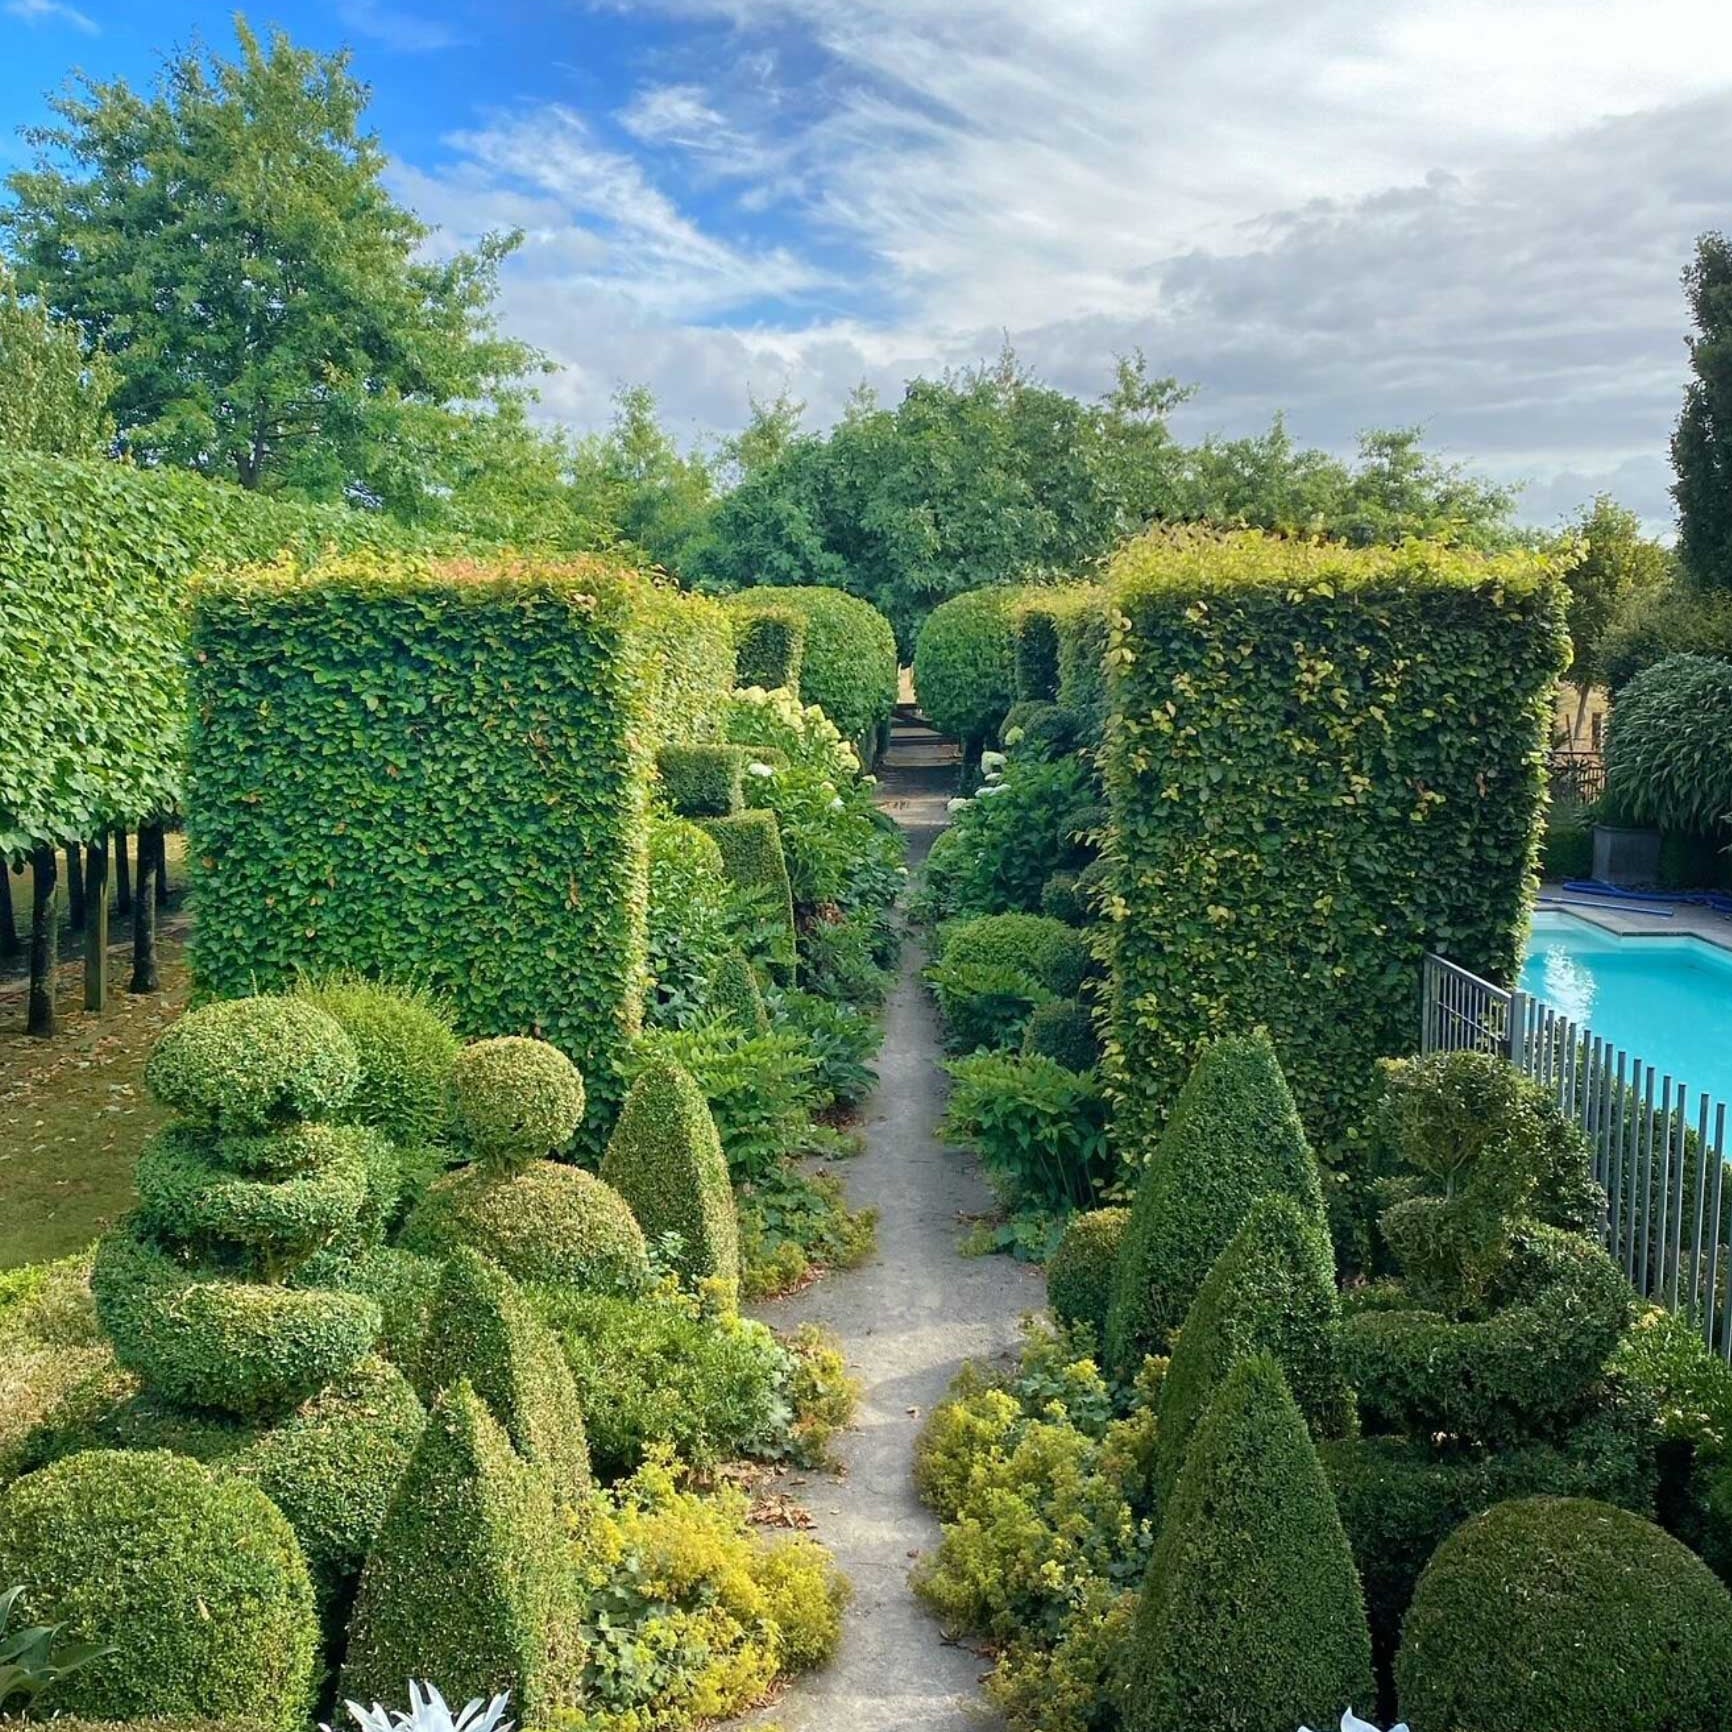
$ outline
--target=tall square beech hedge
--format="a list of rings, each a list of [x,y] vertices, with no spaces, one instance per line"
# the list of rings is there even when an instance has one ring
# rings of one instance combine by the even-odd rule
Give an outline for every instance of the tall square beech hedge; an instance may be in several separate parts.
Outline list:
[[[1216,1036],[1267,1026],[1313,1138],[1325,1146],[1358,1133],[1375,1080],[1375,1059],[1415,1049],[1422,956],[1432,948],[1500,982],[1515,973],[1531,897],[1545,795],[1544,756],[1554,683],[1567,661],[1563,589],[1547,559],[1525,552],[1487,558],[1430,544],[1362,550],[1248,534],[1220,536],[1155,535],[1128,545],[1113,563],[1107,775],[1113,816],[1112,1054],[1125,1147],[1147,1149],[1202,1046]]]
[[[647,865],[648,704],[660,687],[658,635],[668,622],[659,604],[646,625],[639,581],[598,560],[552,565],[349,559],[238,572],[195,591],[188,825],[199,885],[194,964],[199,988],[224,996],[283,987],[302,969],[347,968],[425,982],[448,997],[466,1034],[536,1033],[566,1051],[587,1078],[591,1138],[610,1124],[619,1094],[614,1060],[640,1023]]]

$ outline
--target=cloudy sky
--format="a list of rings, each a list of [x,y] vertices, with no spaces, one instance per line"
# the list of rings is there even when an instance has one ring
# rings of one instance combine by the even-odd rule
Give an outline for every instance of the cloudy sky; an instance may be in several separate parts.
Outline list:
[[[352,44],[401,193],[455,245],[502,225],[529,235],[507,272],[504,322],[563,363],[544,393],[547,412],[580,428],[600,423],[620,383],[648,382],[682,433],[726,432],[744,418],[749,398],[790,390],[824,423],[863,377],[893,396],[908,375],[991,355],[1005,336],[1047,381],[1091,396],[1107,386],[1114,355],[1140,346],[1154,367],[1201,387],[1181,419],[1185,433],[1255,431],[1280,409],[1299,438],[1346,451],[1361,427],[1421,423],[1438,447],[1527,486],[1526,515],[1546,522],[1607,487],[1660,526],[1668,521],[1666,443],[1686,368],[1679,273],[1697,232],[1732,223],[1732,9],[1725,0],[699,0],[293,0],[255,17],[316,45]],[[161,49],[194,38],[226,42],[228,7],[185,0],[0,0],[0,114],[26,125],[71,66],[145,82]]]

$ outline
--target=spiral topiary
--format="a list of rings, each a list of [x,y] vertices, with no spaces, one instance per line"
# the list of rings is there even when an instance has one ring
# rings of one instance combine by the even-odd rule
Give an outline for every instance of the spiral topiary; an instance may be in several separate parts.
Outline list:
[[[459,1052],[451,1073],[452,1116],[455,1129],[480,1163],[501,1171],[520,1170],[568,1142],[582,1120],[586,1102],[582,1076],[568,1058],[549,1043],[528,1037],[506,1036],[476,1042]]]

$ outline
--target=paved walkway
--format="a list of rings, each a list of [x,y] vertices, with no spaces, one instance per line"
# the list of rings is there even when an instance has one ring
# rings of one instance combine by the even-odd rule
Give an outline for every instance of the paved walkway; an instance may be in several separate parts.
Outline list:
[[[837,1660],[746,1722],[784,1727],[790,1732],[989,1732],[1003,1724],[983,1707],[977,1683],[988,1665],[967,1649],[948,1644],[907,1587],[915,1554],[937,1543],[938,1526],[917,1500],[911,1480],[912,1449],[920,1425],[965,1359],[995,1356],[1014,1347],[1020,1315],[1045,1302],[1037,1273],[1002,1257],[963,1259],[956,1250],[960,1215],[987,1209],[991,1196],[970,1162],[942,1148],[934,1136],[945,1084],[936,1016],[917,978],[923,957],[911,941],[889,1005],[879,1085],[868,1106],[867,1149],[843,1169],[852,1202],[880,1210],[878,1255],[862,1269],[830,1276],[789,1301],[765,1305],[759,1313],[781,1328],[816,1320],[839,1334],[864,1392],[856,1427],[839,1442],[845,1477],[807,1476],[795,1488],[856,1590]],[[880,773],[880,802],[908,829],[912,861],[918,861],[945,820],[944,804],[955,783],[955,750],[924,729],[904,724]]]

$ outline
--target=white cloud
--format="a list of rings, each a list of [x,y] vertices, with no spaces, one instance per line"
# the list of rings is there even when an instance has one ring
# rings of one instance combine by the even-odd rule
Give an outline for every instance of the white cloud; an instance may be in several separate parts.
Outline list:
[[[414,54],[437,52],[463,45],[468,39],[446,21],[392,6],[380,0],[343,0],[338,9],[338,16],[345,27],[368,37],[399,53]]]
[[[65,24],[86,35],[100,35],[100,27],[94,20],[74,6],[61,0],[7,0],[5,10],[11,15],[31,24],[59,22]]]

